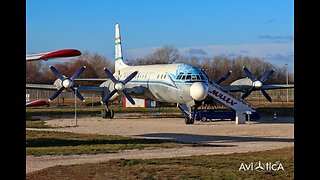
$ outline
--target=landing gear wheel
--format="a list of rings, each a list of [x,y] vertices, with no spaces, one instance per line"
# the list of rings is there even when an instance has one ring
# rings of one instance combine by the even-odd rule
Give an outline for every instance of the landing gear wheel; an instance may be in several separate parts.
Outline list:
[[[190,124],[189,121],[189,117],[185,117],[185,124]]]
[[[185,117],[185,124],[194,124],[194,118]]]
[[[105,119],[113,119],[114,115],[114,111],[110,109],[103,109],[101,112],[101,117]]]
[[[106,109],[103,109],[101,112],[101,117],[105,119],[107,118],[107,114]]]
[[[114,110],[110,109],[109,114],[111,115],[109,116],[111,120],[112,118],[113,120],[114,114]]]
[[[190,124],[194,124],[194,118],[191,118],[190,120]]]

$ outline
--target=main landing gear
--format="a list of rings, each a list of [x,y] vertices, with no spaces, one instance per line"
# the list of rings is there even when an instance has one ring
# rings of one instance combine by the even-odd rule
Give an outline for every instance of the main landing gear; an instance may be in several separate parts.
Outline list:
[[[105,119],[113,119],[114,115],[114,110],[110,109],[107,107],[107,108],[102,110],[101,113],[101,117]]]
[[[189,118],[191,117],[188,116],[185,116],[185,124],[194,124],[194,117]]]

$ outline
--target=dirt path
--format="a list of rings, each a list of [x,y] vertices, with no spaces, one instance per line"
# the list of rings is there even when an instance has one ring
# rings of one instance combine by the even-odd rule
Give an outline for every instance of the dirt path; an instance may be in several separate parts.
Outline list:
[[[186,142],[210,144],[212,147],[188,147],[168,149],[152,149],[124,151],[117,153],[93,155],[46,156],[37,157],[27,156],[26,161],[26,169],[27,173],[39,170],[45,168],[57,165],[67,165],[83,163],[91,163],[110,160],[108,159],[129,158],[127,159],[136,158],[142,159],[157,158],[165,158],[181,156],[217,154],[223,154],[239,152],[259,151],[282,148],[294,145],[294,124],[289,121],[293,118],[284,120],[279,119],[276,121],[263,119],[259,122],[251,122],[251,124],[237,125],[230,121],[210,122],[197,122],[193,125],[188,125],[184,124],[184,120],[180,118],[134,119],[123,119],[115,117],[113,120],[105,120],[98,117],[84,117],[77,120],[78,127],[72,127],[75,123],[73,118],[57,119],[47,120],[47,124],[60,127],[49,130],[82,133],[89,133],[109,135],[118,135],[145,138],[167,139]]]

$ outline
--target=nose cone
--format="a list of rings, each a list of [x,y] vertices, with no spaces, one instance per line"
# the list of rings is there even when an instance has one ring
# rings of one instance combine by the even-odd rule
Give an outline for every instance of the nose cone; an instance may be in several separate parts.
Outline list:
[[[68,79],[64,80],[62,83],[63,87],[68,88],[72,86],[72,82]]]
[[[208,86],[205,84],[201,82],[196,82],[192,84],[190,88],[190,94],[193,99],[198,101],[202,101],[203,100],[207,97],[208,93]]]
[[[124,84],[122,83],[119,83],[115,84],[115,89],[118,90],[123,90],[124,88]]]
[[[262,86],[262,82],[260,81],[255,81],[254,83],[253,81],[253,86],[257,88],[261,87]]]

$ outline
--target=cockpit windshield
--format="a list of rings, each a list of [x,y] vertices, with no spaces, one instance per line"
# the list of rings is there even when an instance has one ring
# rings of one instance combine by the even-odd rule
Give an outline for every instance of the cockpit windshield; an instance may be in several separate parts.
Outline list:
[[[200,73],[202,74],[193,74],[189,73],[185,74],[181,72],[181,74],[180,72],[176,79],[178,80],[193,81],[206,81],[207,79],[204,74]]]

